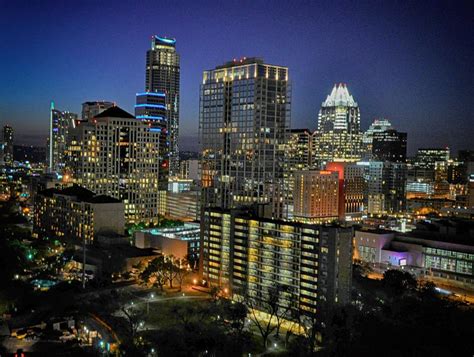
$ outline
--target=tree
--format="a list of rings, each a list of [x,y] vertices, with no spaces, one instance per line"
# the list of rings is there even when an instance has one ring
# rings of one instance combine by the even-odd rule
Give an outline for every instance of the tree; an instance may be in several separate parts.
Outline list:
[[[181,291],[184,280],[189,273],[188,265],[188,261],[185,259],[178,259],[175,261],[176,267],[176,279],[178,280],[179,286],[179,291]]]
[[[399,270],[391,269],[384,273],[382,282],[385,288],[394,296],[399,296],[405,293],[415,291],[417,287],[417,282],[413,275],[408,272],[403,271]]]
[[[140,310],[133,308],[133,306],[128,307],[124,306],[121,309],[121,310],[126,318],[128,327],[128,331],[130,335],[131,340],[134,341],[141,323],[143,321],[144,315]]]
[[[168,277],[167,272],[167,264],[163,255],[161,255],[150,262],[140,275],[140,278],[146,283],[150,283],[158,287],[163,291],[163,287],[166,282]]]
[[[277,337],[283,320],[288,317],[288,313],[291,309],[291,305],[287,305],[285,306],[280,304],[280,300],[282,292],[286,291],[288,288],[280,284],[276,286],[268,288],[267,293],[260,299],[246,295],[245,302],[250,312],[250,318],[257,327],[262,337],[264,349],[266,348],[268,339],[272,332],[276,331]],[[262,311],[266,313],[265,319],[261,317],[259,311]]]
[[[176,277],[178,273],[178,267],[176,266],[175,259],[173,255],[171,255],[165,258],[165,269],[166,279],[168,280],[170,289],[174,288],[173,287],[173,281]]]

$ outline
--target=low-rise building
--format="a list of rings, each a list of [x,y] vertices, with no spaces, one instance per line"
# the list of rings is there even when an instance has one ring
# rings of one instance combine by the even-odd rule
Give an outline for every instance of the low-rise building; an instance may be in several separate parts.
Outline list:
[[[390,267],[411,269],[416,275],[440,278],[474,287],[474,231],[473,224],[462,220],[440,220],[436,221],[419,223],[416,230],[405,234],[383,230],[359,230],[355,232],[354,247],[354,258],[362,260],[372,264],[377,268],[383,269]]]
[[[135,246],[142,249],[151,248],[155,249],[166,255],[172,255],[175,257],[180,259],[187,258],[191,261],[196,261],[199,259],[200,235],[200,225],[197,223],[184,223],[182,226],[166,228],[153,228],[135,232]]]
[[[97,195],[90,191],[82,187],[76,185],[62,189],[50,188],[40,192],[36,195],[34,205],[34,221],[33,232],[38,236],[73,240],[73,242],[85,242],[88,244],[92,243],[97,234],[104,233],[112,233],[123,234],[125,225],[124,206],[123,202],[111,197],[103,195]]]

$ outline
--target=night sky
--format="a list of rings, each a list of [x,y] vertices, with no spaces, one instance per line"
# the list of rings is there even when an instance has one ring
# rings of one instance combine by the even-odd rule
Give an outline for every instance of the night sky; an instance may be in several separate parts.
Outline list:
[[[54,100],[58,109],[80,113],[81,103],[90,100],[111,100],[132,113],[136,92],[144,89],[145,54],[152,34],[175,37],[181,58],[181,140],[183,149],[196,149],[198,121],[199,87],[203,70],[212,68],[234,58],[257,56],[263,57],[268,63],[289,66],[293,89],[292,112],[292,127],[316,129],[318,107],[336,82],[345,82],[361,108],[362,126],[365,130],[375,117],[387,117],[398,130],[408,131],[409,153],[423,146],[449,146],[453,149],[474,149],[474,9],[472,1],[401,1],[347,2],[327,1],[147,1],[42,1],[0,0],[0,124],[11,123],[16,130],[17,143],[44,145],[48,127],[49,101]]]

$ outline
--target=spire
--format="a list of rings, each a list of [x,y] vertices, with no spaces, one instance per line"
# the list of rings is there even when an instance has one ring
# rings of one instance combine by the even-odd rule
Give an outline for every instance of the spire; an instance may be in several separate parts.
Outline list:
[[[344,106],[353,107],[357,107],[358,105],[357,103],[349,92],[346,83],[336,83],[333,88],[330,95],[328,95],[326,100],[322,104],[323,107]]]

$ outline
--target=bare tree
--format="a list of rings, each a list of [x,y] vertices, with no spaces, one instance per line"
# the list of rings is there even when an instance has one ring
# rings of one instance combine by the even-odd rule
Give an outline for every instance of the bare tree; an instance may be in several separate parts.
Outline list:
[[[175,261],[176,269],[176,279],[178,280],[179,286],[179,291],[181,291],[184,280],[189,273],[188,262],[186,259],[178,259]]]
[[[127,307],[123,306],[121,310],[125,316],[128,324],[129,333],[132,341],[134,341],[137,334],[140,323],[143,319],[144,317],[143,313],[138,310],[133,308],[134,307]]]

